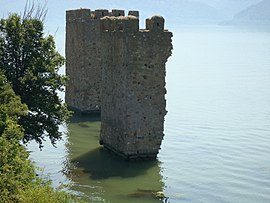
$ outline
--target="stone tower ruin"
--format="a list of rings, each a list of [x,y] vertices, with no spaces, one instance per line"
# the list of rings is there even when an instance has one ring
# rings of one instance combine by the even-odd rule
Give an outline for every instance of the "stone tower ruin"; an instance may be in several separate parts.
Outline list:
[[[69,108],[78,112],[89,113],[100,113],[101,103],[100,97],[101,75],[101,58],[102,54],[101,45],[101,41],[100,18],[109,13],[104,10],[100,10],[92,12],[88,9],[80,9],[76,10],[67,11],[66,16],[66,74],[69,78],[69,81],[66,90],[65,100]]]
[[[125,16],[123,10],[113,10],[110,12],[107,10],[97,10],[92,12],[88,9],[67,11],[66,46],[66,72],[70,79],[69,84],[66,89],[66,101],[69,106],[80,111],[95,112],[101,109],[101,121],[100,144],[112,151],[128,159],[142,159],[155,158],[159,150],[163,137],[165,109],[166,105],[165,96],[166,92],[165,85],[165,64],[168,58],[171,54],[172,46],[171,41],[172,33],[164,29],[164,18],[160,16],[155,16],[146,20],[146,29],[139,29],[139,13],[136,11],[130,11],[128,16]]]

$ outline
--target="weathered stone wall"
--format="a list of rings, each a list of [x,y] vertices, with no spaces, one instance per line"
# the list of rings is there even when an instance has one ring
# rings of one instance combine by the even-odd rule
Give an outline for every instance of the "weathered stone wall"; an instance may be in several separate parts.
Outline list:
[[[102,40],[104,53],[102,59],[102,82],[103,80],[101,102],[102,102],[101,117],[102,122],[101,129],[100,142],[106,147],[129,159],[138,158],[155,158],[159,150],[163,136],[163,131],[164,117],[166,113],[165,88],[165,64],[171,53],[172,46],[171,41],[172,33],[164,30],[164,18],[157,16],[147,19],[147,30],[139,30],[139,22],[138,18],[129,16],[127,17],[105,17],[101,19],[101,27],[103,30]]]
[[[103,53],[101,46],[101,39],[100,18],[107,16],[124,16],[125,14],[123,10],[113,10],[110,12],[105,9],[101,9],[93,11],[89,9],[80,9],[76,10],[71,10],[66,12],[66,73],[69,78],[69,81],[66,90],[65,100],[69,108],[78,112],[89,113],[100,113],[101,105],[100,97],[101,73],[101,57]],[[138,11],[129,11],[130,15],[138,16],[139,15]]]
[[[66,73],[69,78],[68,85],[66,88],[66,92],[65,99],[68,106],[75,111],[84,112],[100,112],[100,107],[101,103],[100,98],[101,72],[101,58],[102,52],[100,42],[100,18],[108,14],[108,10],[99,10],[92,12],[88,9],[82,9],[78,10],[67,11],[66,20]]]

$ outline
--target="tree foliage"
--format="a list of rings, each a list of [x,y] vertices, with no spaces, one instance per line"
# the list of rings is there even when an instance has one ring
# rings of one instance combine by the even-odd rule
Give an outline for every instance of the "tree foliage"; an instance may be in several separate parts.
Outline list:
[[[0,202],[16,202],[18,193],[20,188],[32,181],[35,176],[35,172],[33,166],[28,159],[29,154],[26,150],[24,146],[19,143],[23,136],[23,129],[18,123],[19,118],[27,113],[27,106],[22,104],[20,98],[16,96],[10,85],[7,82],[4,76],[0,72],[0,198]]]
[[[18,125],[18,121],[20,117],[27,114],[27,109],[26,105],[22,104],[21,101],[20,97],[16,96],[10,85],[6,80],[2,73],[0,71],[0,136],[4,136],[8,139],[16,138],[17,139],[22,139],[23,137],[23,131],[22,127]]]
[[[72,195],[57,189],[52,188],[50,181],[46,181],[41,178],[36,176],[36,169],[33,164],[29,159],[29,153],[26,149],[20,142],[23,136],[23,132],[24,130],[18,123],[21,117],[27,114],[27,109],[26,105],[22,104],[19,96],[16,96],[10,85],[0,71],[0,203],[44,203],[81,202],[83,201]]]
[[[23,141],[36,140],[42,148],[42,142],[47,135],[54,145],[56,140],[61,139],[62,134],[59,130],[59,125],[63,124],[69,116],[69,112],[62,100],[57,93],[63,91],[63,87],[66,83],[66,77],[58,73],[59,68],[64,64],[64,59],[56,50],[54,39],[51,35],[45,36],[43,21],[38,18],[32,17],[32,11],[27,15],[22,16],[15,14],[11,14],[5,19],[0,19],[0,67],[7,79],[12,85],[14,92],[21,97],[22,102],[26,104],[29,110],[26,115],[21,115],[19,119],[19,123],[24,129],[24,134]]]

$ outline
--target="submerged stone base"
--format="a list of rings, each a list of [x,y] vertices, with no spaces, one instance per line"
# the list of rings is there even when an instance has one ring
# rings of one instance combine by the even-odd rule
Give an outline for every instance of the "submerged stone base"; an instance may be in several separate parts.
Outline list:
[[[110,151],[124,159],[128,161],[132,161],[149,160],[156,160],[157,156],[157,153],[149,154],[150,153],[142,154],[143,153],[137,154],[126,154],[121,151],[120,151],[116,149],[111,146],[104,144],[103,143],[104,148]]]

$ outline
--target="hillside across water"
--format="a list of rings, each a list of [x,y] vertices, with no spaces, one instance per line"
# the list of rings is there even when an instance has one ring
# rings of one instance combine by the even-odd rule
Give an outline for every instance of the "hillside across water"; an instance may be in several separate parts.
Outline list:
[[[236,25],[270,25],[270,1],[268,0],[264,0],[252,6],[251,6],[236,14],[231,21],[225,23],[225,24]]]

